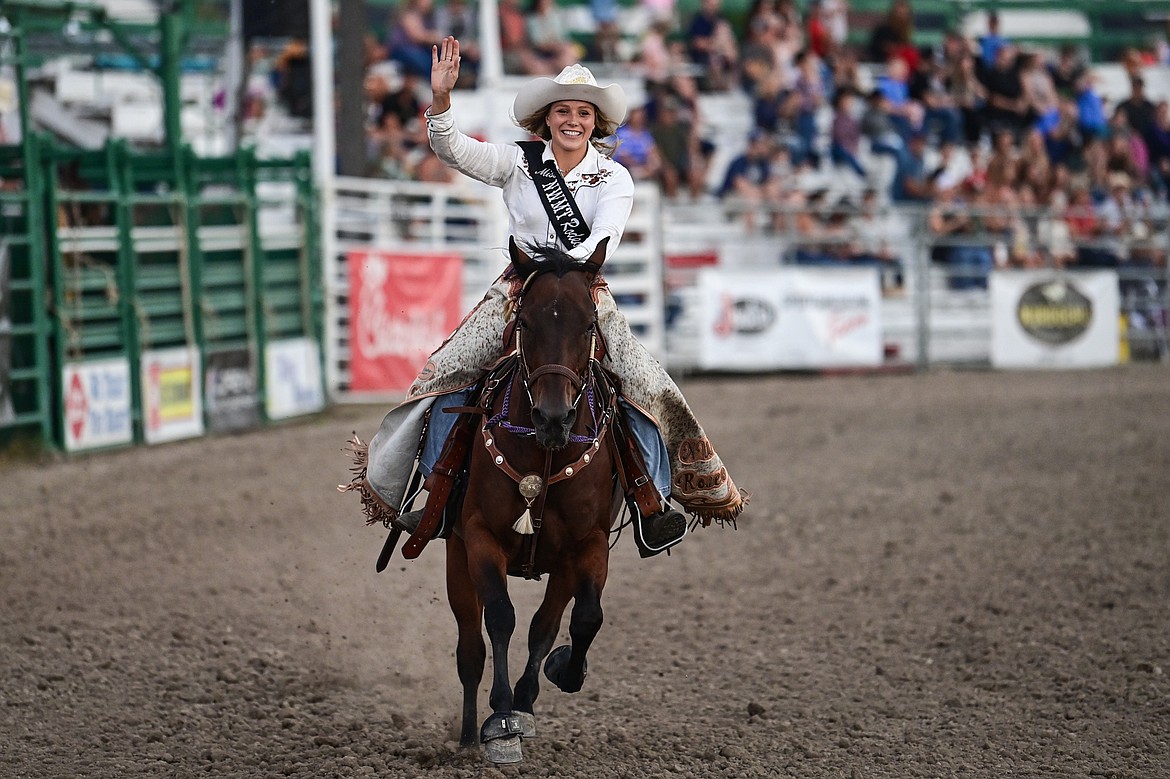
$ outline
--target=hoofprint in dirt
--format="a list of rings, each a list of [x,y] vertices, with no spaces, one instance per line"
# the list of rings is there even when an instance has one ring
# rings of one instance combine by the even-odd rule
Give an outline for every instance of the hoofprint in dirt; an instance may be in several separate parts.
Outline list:
[[[386,573],[373,573],[383,529],[363,526],[355,501],[333,490],[348,477],[341,449],[350,432],[372,433],[385,409],[352,406],[252,433],[82,456],[0,464],[0,776],[414,777],[547,776],[843,777],[1170,776],[1170,498],[1170,370],[1161,365],[1075,373],[949,373],[871,378],[725,377],[685,380],[683,388],[737,480],[755,495],[737,530],[701,529],[671,556],[640,560],[628,536],[617,544],[585,690],[571,697],[545,685],[536,707],[541,737],[528,743],[520,766],[492,768],[454,746],[460,697],[453,656],[455,629],[445,602],[441,542],[410,564],[396,557]],[[522,630],[541,586],[512,582]]]

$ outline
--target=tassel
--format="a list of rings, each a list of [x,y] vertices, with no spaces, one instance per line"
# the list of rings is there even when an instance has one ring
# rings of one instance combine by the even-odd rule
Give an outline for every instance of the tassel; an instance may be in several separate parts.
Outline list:
[[[534,527],[530,510],[526,507],[525,511],[516,521],[513,525],[513,530],[519,534],[530,535],[534,533]]]

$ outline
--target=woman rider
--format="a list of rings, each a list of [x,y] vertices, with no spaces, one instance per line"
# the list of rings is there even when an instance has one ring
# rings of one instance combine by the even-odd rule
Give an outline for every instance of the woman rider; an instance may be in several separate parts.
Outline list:
[[[671,498],[704,523],[735,519],[746,504],[674,382],[634,336],[603,281],[594,290],[600,327],[608,347],[604,365],[622,380],[622,406],[650,476],[662,497],[663,510],[642,519],[639,547],[644,557],[659,552],[680,541],[686,532],[686,517],[668,506]],[[425,476],[433,466],[456,415],[441,413],[441,408],[466,405],[467,389],[502,357],[504,332],[519,285],[505,273],[430,359],[408,391],[406,401],[388,413],[365,453],[364,470],[345,488],[360,491],[369,517],[389,520],[410,533],[417,525],[421,511],[397,516],[406,496],[408,479],[426,426],[418,467]],[[554,78],[536,78],[523,87],[513,102],[515,124],[543,140],[543,162],[554,161],[589,228],[588,236],[574,246],[562,246],[580,260],[588,259],[602,240],[608,238],[607,257],[612,256],[622,236],[632,207],[634,188],[629,172],[609,156],[613,149],[604,143],[626,116],[626,98],[620,85],[598,86],[589,70],[572,64]],[[509,217],[509,232],[520,246],[563,243],[532,179],[525,153],[519,145],[481,142],[457,130],[450,94],[459,76],[459,42],[450,36],[432,49],[432,103],[426,114],[430,146],[445,164],[481,182],[501,188]]]

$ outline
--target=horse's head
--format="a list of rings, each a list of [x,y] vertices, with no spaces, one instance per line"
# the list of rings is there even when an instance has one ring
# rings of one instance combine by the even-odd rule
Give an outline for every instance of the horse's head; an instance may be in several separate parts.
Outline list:
[[[538,444],[546,449],[559,450],[567,444],[577,417],[577,408],[589,377],[590,365],[598,343],[597,312],[590,288],[605,259],[608,239],[604,239],[587,261],[579,261],[555,247],[529,247],[527,252],[510,240],[511,261],[524,285],[517,304],[515,334],[522,375],[531,404],[533,425]]]

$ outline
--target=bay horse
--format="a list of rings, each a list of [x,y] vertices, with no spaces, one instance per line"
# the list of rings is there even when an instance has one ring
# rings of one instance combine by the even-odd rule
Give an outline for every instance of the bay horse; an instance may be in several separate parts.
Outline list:
[[[563,692],[579,692],[587,674],[586,653],[603,623],[601,597],[608,571],[610,530],[616,516],[616,458],[606,441],[616,409],[616,389],[599,366],[602,343],[592,285],[604,261],[608,238],[583,263],[552,247],[518,247],[512,238],[509,247],[512,267],[523,284],[505,339],[513,343],[511,372],[496,376],[498,392],[483,391],[484,418],[471,445],[469,471],[461,513],[446,544],[447,598],[458,625],[457,668],[463,691],[460,746],[474,746],[478,735],[486,759],[497,764],[522,760],[521,738],[535,737],[534,704],[539,693],[539,668],[545,660],[544,674]],[[509,678],[508,651],[517,620],[506,582],[509,575],[539,580],[540,574],[548,574],[543,600],[532,619],[528,636],[528,660],[513,690]],[[492,712],[477,733],[477,691],[487,659],[481,619],[491,644],[493,673],[489,701]],[[552,650],[568,601],[574,600],[569,629],[571,644]]]

